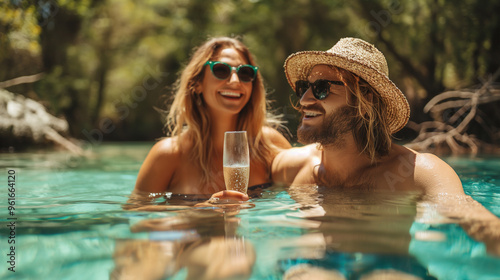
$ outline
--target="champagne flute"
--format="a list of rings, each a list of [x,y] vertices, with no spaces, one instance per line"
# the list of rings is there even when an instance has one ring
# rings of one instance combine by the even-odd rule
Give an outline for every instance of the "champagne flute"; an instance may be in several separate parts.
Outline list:
[[[235,190],[246,194],[248,188],[250,165],[249,150],[246,131],[229,131],[225,132],[224,139],[223,168],[225,184],[227,190]]]

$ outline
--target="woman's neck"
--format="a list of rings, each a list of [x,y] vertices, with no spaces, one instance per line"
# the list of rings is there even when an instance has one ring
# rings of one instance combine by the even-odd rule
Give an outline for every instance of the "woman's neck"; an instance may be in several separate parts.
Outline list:
[[[213,140],[213,146],[216,151],[222,152],[223,148],[224,138],[224,133],[227,131],[232,131],[236,130],[237,125],[238,117],[237,115],[225,116],[218,115],[211,118],[212,125],[211,126],[211,137]]]

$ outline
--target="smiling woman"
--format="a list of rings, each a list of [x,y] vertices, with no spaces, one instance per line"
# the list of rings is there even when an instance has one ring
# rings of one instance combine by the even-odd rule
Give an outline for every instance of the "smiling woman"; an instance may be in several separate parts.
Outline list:
[[[225,189],[223,175],[222,154],[224,135],[226,131],[242,130],[247,131],[250,153],[250,186],[270,183],[270,164],[276,154],[282,149],[291,147],[289,143],[276,129],[280,124],[279,119],[268,112],[265,90],[262,79],[254,60],[247,47],[237,39],[224,37],[210,39],[197,49],[176,83],[175,97],[167,117],[166,126],[169,135],[154,145],[140,169],[135,188],[136,193],[160,193],[168,192],[184,194],[211,194]]]

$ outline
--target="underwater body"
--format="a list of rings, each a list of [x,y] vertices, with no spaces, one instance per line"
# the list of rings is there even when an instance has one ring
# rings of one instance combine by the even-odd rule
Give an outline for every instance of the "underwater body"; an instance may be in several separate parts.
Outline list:
[[[0,233],[0,242],[4,259],[0,279],[118,279],[126,275],[147,279],[221,279],[234,276],[240,279],[291,279],[298,275],[321,275],[330,279],[358,279],[386,272],[418,279],[500,279],[500,257],[491,252],[486,244],[477,241],[454,219],[441,215],[439,207],[414,193],[382,192],[371,194],[313,186],[293,187],[273,186],[252,191],[259,194],[237,207],[208,206],[190,207],[208,198],[198,196],[167,194],[148,204],[171,206],[160,211],[135,211],[125,210],[141,164],[152,143],[129,143],[125,144],[104,144],[93,148],[93,155],[87,158],[74,157],[62,152],[51,151],[3,154],[0,161],[6,182],[11,170],[15,171],[15,189],[1,192],[2,210],[0,214],[3,229]],[[481,156],[475,158],[459,157],[443,157],[461,177],[465,192],[495,215],[500,217],[500,158]],[[14,193],[15,203],[12,212],[8,209],[9,196]],[[11,246],[15,246],[12,266],[8,261]],[[14,233],[5,226],[14,225]]]

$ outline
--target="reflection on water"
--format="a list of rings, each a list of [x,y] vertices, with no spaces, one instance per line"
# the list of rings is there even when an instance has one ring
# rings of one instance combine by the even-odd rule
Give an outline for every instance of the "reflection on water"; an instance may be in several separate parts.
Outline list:
[[[428,276],[424,267],[412,256],[408,255],[408,248],[411,241],[411,236],[409,231],[415,216],[415,205],[418,198],[417,194],[405,193],[383,192],[371,193],[306,186],[307,187],[292,187],[289,191],[291,197],[301,205],[299,212],[291,215],[313,222],[309,233],[301,236],[301,241],[310,246],[315,243],[320,245],[315,247],[313,252],[303,252],[293,257],[288,257],[281,260],[280,264],[284,273],[294,275],[299,273],[308,279],[318,278],[323,279],[378,279],[388,277],[395,279],[435,279]]]
[[[0,155],[2,169],[15,168],[18,175],[16,193],[16,273],[11,273],[4,267],[0,272],[0,279],[155,279],[382,279],[496,279],[500,260],[495,251],[499,239],[482,239],[481,234],[495,236],[499,230],[486,221],[481,223],[472,215],[460,219],[450,214],[459,209],[473,213],[475,206],[466,201],[452,200],[444,204],[441,198],[424,198],[412,193],[383,192],[370,194],[305,186],[289,188],[275,186],[262,190],[256,190],[250,203],[227,206],[203,204],[206,197],[171,195],[152,197],[130,197],[140,165],[152,145],[131,144],[127,145],[105,145],[95,148],[94,156],[88,159],[68,157],[65,153],[52,152]],[[478,159],[448,158],[448,162],[456,169],[464,183],[465,191],[495,215],[500,217],[500,159]],[[8,233],[0,231],[0,248],[7,246]],[[6,211],[0,211],[0,218],[4,225],[9,217]],[[6,192],[0,192],[0,201],[7,201]]]
[[[149,240],[118,240],[114,255],[115,267],[112,273],[112,279],[163,279],[169,277],[175,277],[175,279],[248,279],[251,274],[256,257],[253,245],[242,237],[236,235],[236,231],[240,219],[222,212],[201,209],[183,211],[176,216],[142,220],[131,227],[132,232],[149,232]]]
[[[292,198],[302,205],[302,218],[318,222],[317,231],[322,232],[327,243],[327,247],[346,252],[387,253],[406,254],[410,239],[409,230],[415,216],[415,202],[418,197],[416,194],[387,192],[369,193],[313,187],[292,187],[290,192]],[[305,188],[315,190],[316,194],[310,190],[304,191]],[[310,203],[317,200],[317,203]]]

